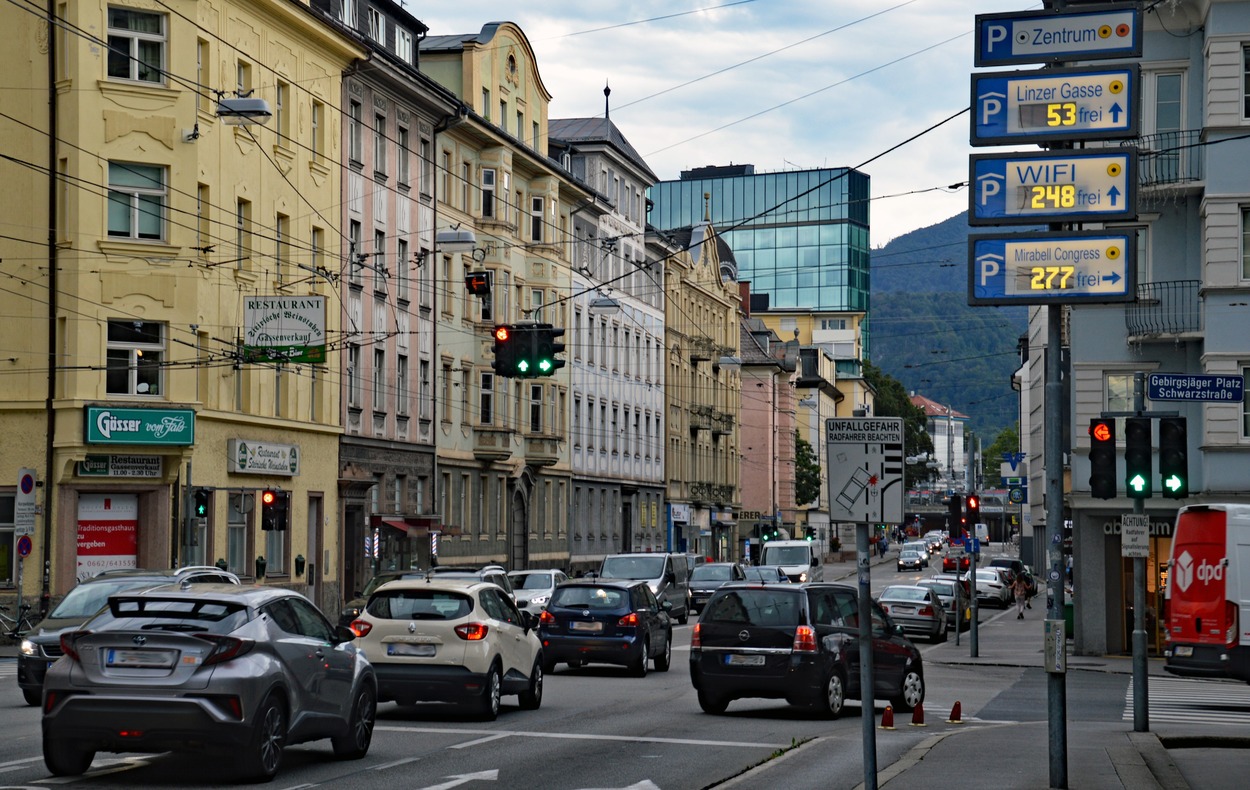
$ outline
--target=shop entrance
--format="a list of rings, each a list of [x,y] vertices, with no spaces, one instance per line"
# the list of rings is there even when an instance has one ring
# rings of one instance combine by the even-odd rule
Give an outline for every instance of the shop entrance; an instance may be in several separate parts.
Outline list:
[[[1171,550],[1171,536],[1150,536],[1149,541],[1149,556],[1145,559],[1146,577],[1146,601],[1145,624],[1148,655],[1161,655],[1165,639],[1166,614],[1164,597],[1168,575],[1167,563]],[[1130,653],[1132,648],[1132,633],[1134,625],[1133,594],[1134,587],[1133,560],[1129,558],[1122,558],[1121,589],[1122,610],[1124,614],[1123,627],[1123,644]]]

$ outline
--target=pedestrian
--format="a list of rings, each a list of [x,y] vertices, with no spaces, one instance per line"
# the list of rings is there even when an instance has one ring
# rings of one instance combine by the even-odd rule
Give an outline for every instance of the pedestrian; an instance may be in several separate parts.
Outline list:
[[[1028,603],[1029,590],[1029,586],[1024,574],[1020,572],[1015,574],[1011,584],[1011,590],[1014,596],[1017,614],[1017,619],[1024,619],[1024,612],[1025,608]]]

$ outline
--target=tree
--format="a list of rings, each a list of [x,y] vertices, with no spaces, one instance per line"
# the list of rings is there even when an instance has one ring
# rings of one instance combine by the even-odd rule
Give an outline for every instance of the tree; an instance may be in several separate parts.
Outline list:
[[[1019,452],[1018,420],[1013,426],[1002,429],[988,449],[984,451],[982,458],[982,478],[986,483],[986,487],[998,487],[989,485],[990,481],[999,481],[1001,465],[1004,454]]]
[[[864,362],[863,371],[864,379],[875,389],[874,417],[902,417],[904,425],[904,449],[907,456],[914,456],[934,452],[932,439],[927,430],[927,418],[923,409],[913,404],[906,390],[900,382],[868,362]],[[906,489],[912,489],[915,483],[923,482],[932,478],[934,472],[923,462],[905,465],[904,476]]]
[[[802,505],[819,500],[821,479],[821,473],[820,461],[810,442],[801,437],[796,429],[795,435],[796,505]]]

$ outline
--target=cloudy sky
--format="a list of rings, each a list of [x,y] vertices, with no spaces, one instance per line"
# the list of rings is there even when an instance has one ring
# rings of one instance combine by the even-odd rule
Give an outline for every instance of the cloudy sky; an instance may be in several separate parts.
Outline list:
[[[407,6],[435,35],[477,32],[488,21],[512,21],[523,29],[536,53],[540,75],[553,96],[550,117],[583,117],[603,114],[605,82],[611,86],[611,118],[662,180],[677,179],[684,168],[749,162],[760,172],[853,165],[870,175],[872,187],[872,244],[877,247],[906,232],[945,220],[967,208],[966,188],[947,189],[968,179],[968,113],[941,123],[969,106],[975,14],[1041,9],[1038,0],[636,0],[626,3],[599,0],[439,0]]]

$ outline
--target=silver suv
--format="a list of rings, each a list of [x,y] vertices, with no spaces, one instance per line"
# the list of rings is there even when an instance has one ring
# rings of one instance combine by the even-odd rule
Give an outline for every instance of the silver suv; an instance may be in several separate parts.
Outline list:
[[[506,592],[515,602],[516,594],[506,569],[499,565],[487,565],[483,566],[435,566],[427,572],[429,576],[441,579],[474,579],[494,584]]]

